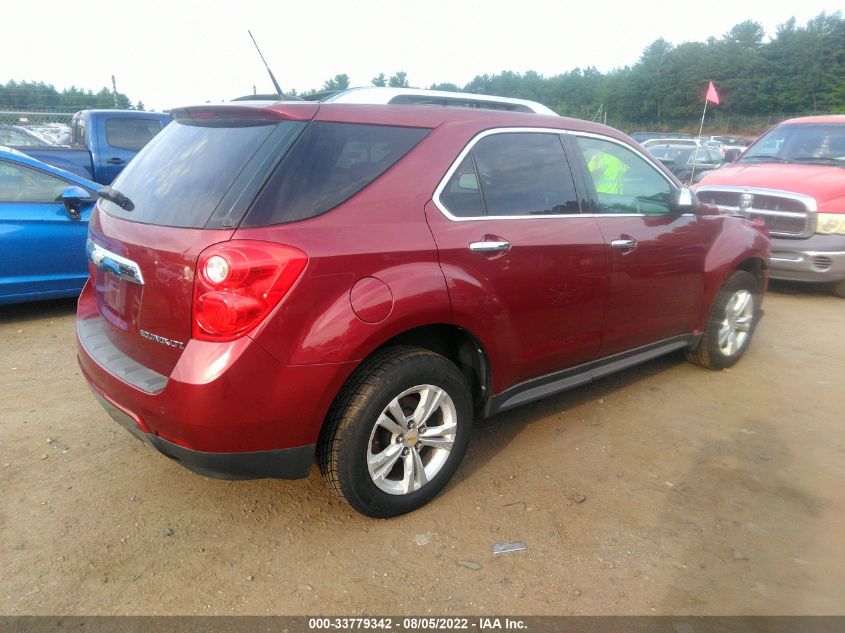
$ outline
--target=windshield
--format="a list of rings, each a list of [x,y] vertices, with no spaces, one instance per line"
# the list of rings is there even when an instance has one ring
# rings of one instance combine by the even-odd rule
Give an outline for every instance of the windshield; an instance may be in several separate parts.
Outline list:
[[[845,164],[845,124],[831,123],[797,123],[793,124],[777,126],[765,135],[743,154],[739,161],[743,163],[754,162],[782,162],[832,164]]]

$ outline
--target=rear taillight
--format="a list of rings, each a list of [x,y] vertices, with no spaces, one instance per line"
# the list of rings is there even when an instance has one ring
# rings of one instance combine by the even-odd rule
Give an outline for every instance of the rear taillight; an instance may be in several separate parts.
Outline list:
[[[288,292],[300,275],[307,262],[307,255],[295,247],[256,241],[235,240],[211,246],[201,253],[198,260],[194,283],[192,338],[210,341],[230,341],[240,337],[260,323]]]

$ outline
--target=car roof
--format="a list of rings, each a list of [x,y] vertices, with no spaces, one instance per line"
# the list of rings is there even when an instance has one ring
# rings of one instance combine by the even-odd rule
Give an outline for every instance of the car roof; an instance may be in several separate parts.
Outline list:
[[[618,139],[633,145],[633,141],[620,131],[605,125],[585,120],[530,112],[518,112],[478,108],[449,108],[438,106],[419,105],[412,107],[401,105],[378,105],[345,103],[293,102],[245,102],[208,104],[175,109],[170,112],[178,119],[184,111],[242,108],[269,110],[277,114],[279,119],[310,120],[333,122],[363,123],[412,127],[436,128],[445,125],[457,125],[480,130],[496,128],[545,128],[576,131],[598,134]]]
[[[296,101],[245,101],[233,102],[229,101],[215,104],[202,104],[172,109],[171,114],[177,119],[193,117],[193,113],[218,110],[223,112],[244,109],[273,112],[277,120],[312,120],[434,128],[447,123],[463,123],[483,129],[505,127],[534,128],[548,128],[589,132],[614,137],[633,143],[625,134],[611,127],[585,120],[530,112],[519,112],[479,108],[447,108],[438,106],[420,105],[409,107],[402,105],[382,105]]]
[[[95,191],[101,188],[101,185],[78,175],[40,161],[30,156],[19,150],[4,146],[0,146],[0,159],[29,166],[40,170],[74,182],[88,189]]]
[[[845,115],[822,115],[818,116],[813,116],[793,118],[781,122],[781,125],[786,124],[800,124],[823,123],[838,123],[840,124],[845,123]]]
[[[169,113],[163,112],[157,112],[142,110],[110,109],[85,109],[75,113],[85,112],[90,114],[103,115],[111,115],[119,117],[131,116],[141,118],[145,117],[154,118],[167,117]]]

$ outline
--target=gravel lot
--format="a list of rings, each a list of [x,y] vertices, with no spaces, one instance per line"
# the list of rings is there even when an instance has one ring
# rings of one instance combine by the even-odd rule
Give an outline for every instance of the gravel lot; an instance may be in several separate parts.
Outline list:
[[[326,491],[315,468],[305,481],[224,482],[196,476],[131,437],[108,418],[89,393],[75,361],[73,301],[0,306],[0,613],[7,614],[575,614],[845,614],[845,300],[793,286],[778,285],[766,296],[766,313],[749,353],[732,371],[710,372],[671,356],[485,422],[475,430],[469,453],[451,486],[428,507],[399,519],[376,521],[359,516]],[[528,551],[493,556],[491,545],[523,540]]]

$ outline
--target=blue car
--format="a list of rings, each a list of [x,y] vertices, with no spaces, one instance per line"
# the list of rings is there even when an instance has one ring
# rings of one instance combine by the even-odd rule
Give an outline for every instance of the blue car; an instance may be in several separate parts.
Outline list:
[[[79,294],[88,276],[85,248],[89,218],[100,184],[38,161],[16,150],[0,146],[0,304],[73,296]]]

